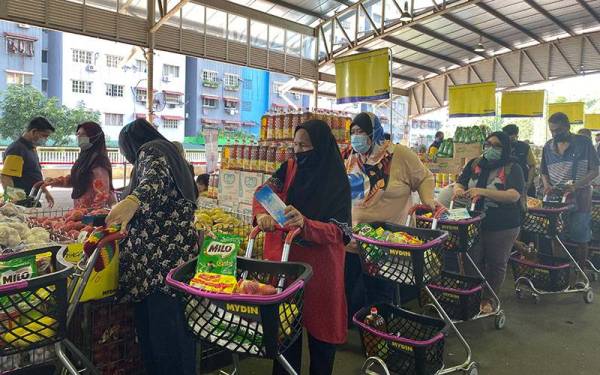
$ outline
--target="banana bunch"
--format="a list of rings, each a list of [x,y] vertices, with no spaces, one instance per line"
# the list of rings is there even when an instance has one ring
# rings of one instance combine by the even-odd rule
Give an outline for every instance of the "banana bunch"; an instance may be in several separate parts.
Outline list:
[[[222,232],[240,225],[241,224],[240,220],[218,208],[214,208],[210,209],[203,209],[197,210],[195,214],[196,222],[196,228],[199,229],[218,231]]]

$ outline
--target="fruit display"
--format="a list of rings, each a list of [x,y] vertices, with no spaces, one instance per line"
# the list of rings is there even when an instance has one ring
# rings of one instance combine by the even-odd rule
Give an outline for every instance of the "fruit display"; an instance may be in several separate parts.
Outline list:
[[[54,234],[74,240],[78,238],[81,232],[91,233],[96,227],[83,223],[82,220],[85,216],[105,215],[109,213],[109,209],[101,209],[89,210],[80,208],[67,211],[62,217],[47,217],[43,216],[37,217],[32,217],[28,220],[33,224],[45,228]]]
[[[26,216],[21,208],[10,203],[8,203],[0,208],[0,248],[20,249],[31,248],[37,245],[43,245],[50,243],[50,234],[46,229],[39,227],[28,225]]]

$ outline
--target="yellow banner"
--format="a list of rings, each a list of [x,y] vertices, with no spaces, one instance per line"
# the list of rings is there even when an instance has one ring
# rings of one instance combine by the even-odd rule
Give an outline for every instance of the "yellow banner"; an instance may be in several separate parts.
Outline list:
[[[588,129],[595,130],[600,130],[600,114],[585,114],[584,117],[584,127]]]
[[[496,98],[495,94],[496,86],[496,82],[487,82],[489,83],[468,84],[449,87],[449,117],[466,117],[489,116],[494,116],[496,112]]]
[[[548,106],[548,117],[552,116],[553,113],[561,112],[567,115],[571,124],[582,124],[584,119],[584,102],[570,102],[568,103],[550,103]]]
[[[363,53],[339,58],[335,60],[336,90],[337,104],[386,99],[390,98],[390,53],[388,48]]]
[[[526,90],[524,91],[519,91],[503,92],[501,100],[501,117],[543,117],[544,111],[545,90],[540,90],[530,91]]]

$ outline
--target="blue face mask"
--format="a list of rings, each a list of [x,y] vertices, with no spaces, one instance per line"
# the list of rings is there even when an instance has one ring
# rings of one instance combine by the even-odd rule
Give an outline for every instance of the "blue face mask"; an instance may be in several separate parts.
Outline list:
[[[369,145],[369,141],[370,139],[368,135],[363,134],[360,134],[356,135],[351,135],[351,143],[352,149],[356,152],[360,154],[366,154],[369,150],[371,146]]]
[[[491,161],[496,161],[501,159],[502,155],[502,150],[497,149],[493,147],[487,147],[489,148],[485,148],[483,152],[483,156],[486,160]]]

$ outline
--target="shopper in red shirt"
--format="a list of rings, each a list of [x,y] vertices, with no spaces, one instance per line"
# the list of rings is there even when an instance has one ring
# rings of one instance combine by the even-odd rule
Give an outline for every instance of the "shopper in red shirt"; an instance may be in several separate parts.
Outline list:
[[[282,199],[288,206],[286,227],[302,227],[301,235],[292,246],[289,257],[290,261],[304,262],[312,266],[313,276],[305,288],[304,324],[307,331],[310,354],[310,375],[332,375],[336,348],[336,344],[345,343],[347,334],[347,312],[344,288],[344,271],[345,245],[350,241],[351,203],[349,183],[337,144],[328,125],[321,120],[313,120],[302,124],[296,130],[294,140],[295,159],[291,159],[282,165],[267,183]],[[280,260],[283,243],[281,232],[273,232],[276,223],[255,200],[254,213],[258,226],[266,232],[264,258],[271,260]],[[300,337],[283,355],[299,374],[301,369],[301,356],[302,340]],[[279,363],[274,363],[273,374],[285,373]]]

